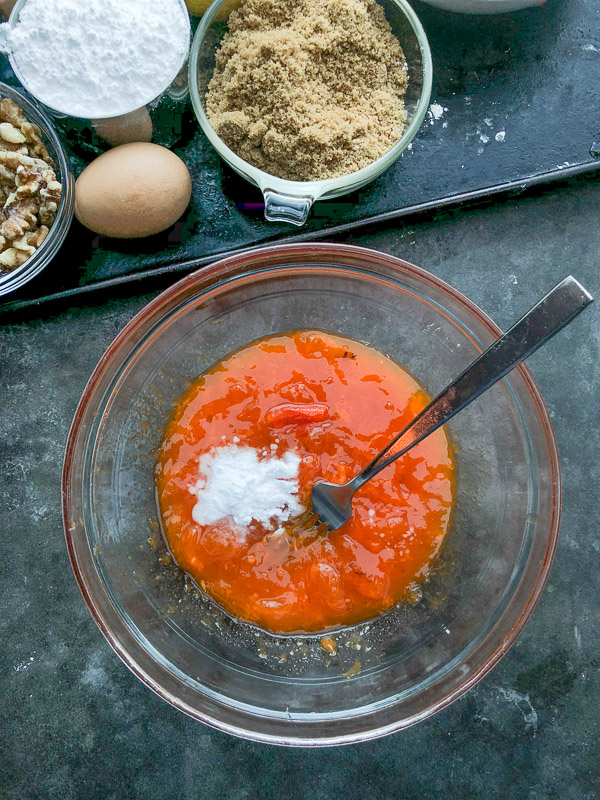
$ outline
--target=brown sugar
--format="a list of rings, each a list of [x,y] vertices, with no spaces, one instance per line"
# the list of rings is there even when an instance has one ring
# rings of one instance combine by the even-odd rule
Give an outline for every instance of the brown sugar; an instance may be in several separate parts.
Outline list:
[[[406,62],[400,45],[392,32],[381,7],[373,0],[243,0],[241,7],[229,16],[229,28],[217,52],[215,70],[207,91],[206,106],[209,121],[222,140],[244,160],[270,174],[290,180],[307,181],[338,177],[359,170],[385,154],[400,139],[405,125],[404,96],[407,84]]]

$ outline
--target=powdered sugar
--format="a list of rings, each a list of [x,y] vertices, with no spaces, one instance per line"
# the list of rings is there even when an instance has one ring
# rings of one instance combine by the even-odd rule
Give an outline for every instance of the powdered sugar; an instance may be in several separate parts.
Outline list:
[[[190,492],[198,498],[192,513],[194,521],[201,525],[208,525],[228,517],[238,526],[248,526],[254,521],[274,530],[287,520],[302,513],[303,508],[297,500],[300,457],[289,451],[282,458],[272,457],[259,459],[259,452],[250,447],[227,445],[203,455],[199,461],[200,478],[196,484],[190,487]]]
[[[427,118],[430,125],[434,125],[436,121],[438,121],[442,118],[444,113],[448,111],[447,107],[441,105],[440,103],[434,102],[430,106],[427,112]]]
[[[189,45],[190,31],[189,18],[179,0],[41,0],[27,0],[20,13],[18,25],[11,31],[6,24],[2,28],[26,88],[41,101],[53,108],[73,116],[88,118],[110,117],[137,109],[154,99],[170,84],[183,64]]]
[[[443,115],[443,113],[448,110],[439,103],[432,103],[429,108],[428,114],[436,120],[440,120]]]

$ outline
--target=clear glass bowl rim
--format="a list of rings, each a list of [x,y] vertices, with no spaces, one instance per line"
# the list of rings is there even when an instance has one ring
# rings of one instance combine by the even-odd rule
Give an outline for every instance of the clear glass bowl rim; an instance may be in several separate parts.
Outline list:
[[[201,711],[183,700],[163,684],[179,682],[172,674],[138,643],[114,609],[95,568],[87,534],[76,536],[72,501],[90,477],[74,473],[75,453],[87,447],[90,421],[98,411],[91,405],[94,395],[107,376],[117,381],[147,332],[168,318],[180,300],[186,300],[192,292],[196,302],[202,297],[200,293],[227,287],[229,279],[255,273],[257,264],[266,259],[271,263],[260,272],[285,265],[288,258],[354,270],[358,259],[376,273],[379,268],[402,275],[409,275],[458,302],[494,338],[503,332],[483,311],[460,292],[430,273],[406,261],[377,251],[351,245],[322,243],[310,244],[301,243],[258,248],[220,260],[187,276],[163,292],[143,308],[122,330],[104,353],[84,390],[70,430],[65,455],[62,480],[63,520],[67,546],[75,577],[93,618],[109,643],[129,669],[159,696],[186,714],[224,732],[258,742],[294,746],[332,746],[370,740],[408,727],[431,716],[461,696],[490,671],[510,648],[523,629],[540,597],[549,574],[557,544],[560,520],[561,490],[559,457],[549,414],[529,369],[523,364],[516,369],[530,396],[533,410],[543,430],[552,480],[550,488],[552,501],[547,532],[538,536],[545,543],[543,555],[536,566],[529,557],[520,581],[508,605],[477,650],[489,643],[487,656],[459,684],[417,714],[354,733],[313,737],[273,734],[244,726],[244,720],[256,717],[253,713],[239,709],[240,724],[232,724],[219,718],[218,714]],[[518,592],[519,596],[515,619],[505,631],[503,623]],[[448,672],[453,674],[464,662],[458,662]]]
[[[73,221],[75,205],[75,181],[73,171],[65,149],[49,118],[37,104],[29,99],[20,91],[4,83],[0,83],[0,96],[9,98],[20,106],[28,119],[40,128],[44,137],[51,144],[58,163],[58,167],[63,188],[61,203],[55,220],[45,241],[23,265],[3,275],[0,274],[0,297],[20,288],[40,273],[52,260],[62,245]]]
[[[420,128],[428,108],[432,90],[433,70],[431,53],[426,34],[418,17],[406,0],[391,0],[406,17],[416,36],[421,50],[423,65],[423,86],[414,118],[401,137],[391,149],[378,159],[360,170],[340,177],[317,181],[294,181],[283,179],[265,172],[243,160],[225,144],[212,127],[205,113],[199,89],[197,66],[200,50],[207,31],[221,8],[228,0],[214,0],[203,16],[194,37],[189,60],[189,80],[190,94],[195,113],[202,130],[218,153],[237,171],[257,185],[262,191],[271,190],[295,197],[309,197],[314,200],[325,197],[331,197],[348,192],[353,188],[366,184],[394,163],[408,146]]]

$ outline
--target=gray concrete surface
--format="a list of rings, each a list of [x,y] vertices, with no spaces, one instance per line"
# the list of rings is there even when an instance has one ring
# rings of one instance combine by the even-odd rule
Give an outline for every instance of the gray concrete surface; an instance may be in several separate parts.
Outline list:
[[[559,547],[547,589],[524,633],[503,661],[465,697],[431,719],[404,732],[371,743],[327,751],[287,750],[242,742],[192,721],[154,696],[123,665],[104,640],[86,608],[73,578],[64,543],[60,512],[60,466],[70,422],[83,386],[107,344],[149,297],[115,300],[93,307],[66,310],[53,317],[0,327],[0,796],[8,800],[43,798],[102,800],[246,800],[401,799],[412,800],[594,800],[600,797],[599,698],[600,670],[600,484],[598,423],[600,418],[600,182],[593,182],[483,209],[454,212],[438,219],[364,233],[351,240],[409,259],[456,285],[504,327],[569,271],[579,278],[599,299],[577,322],[529,361],[552,416],[561,453],[564,483],[563,521]]]

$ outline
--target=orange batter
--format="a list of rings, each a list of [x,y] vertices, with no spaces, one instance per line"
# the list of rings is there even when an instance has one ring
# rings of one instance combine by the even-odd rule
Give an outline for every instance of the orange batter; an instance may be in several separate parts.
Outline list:
[[[415,585],[424,580],[438,554],[448,527],[453,499],[453,462],[444,430],[437,431],[365,485],[355,494],[352,519],[336,532],[306,527],[301,519],[292,520],[277,532],[255,523],[242,536],[230,534],[234,527],[230,517],[211,525],[198,525],[191,516],[196,499],[189,490],[199,479],[198,459],[204,454],[233,443],[282,455],[291,450],[301,458],[298,477],[300,503],[307,506],[312,486],[319,479],[343,483],[364,466],[429,402],[425,393],[408,373],[378,352],[357,342],[317,331],[300,331],[260,340],[231,355],[201,377],[182,398],[166,431],[157,466],[157,488],[165,538],[176,563],[230,614],[274,632],[318,632],[367,620],[413,594]]]

